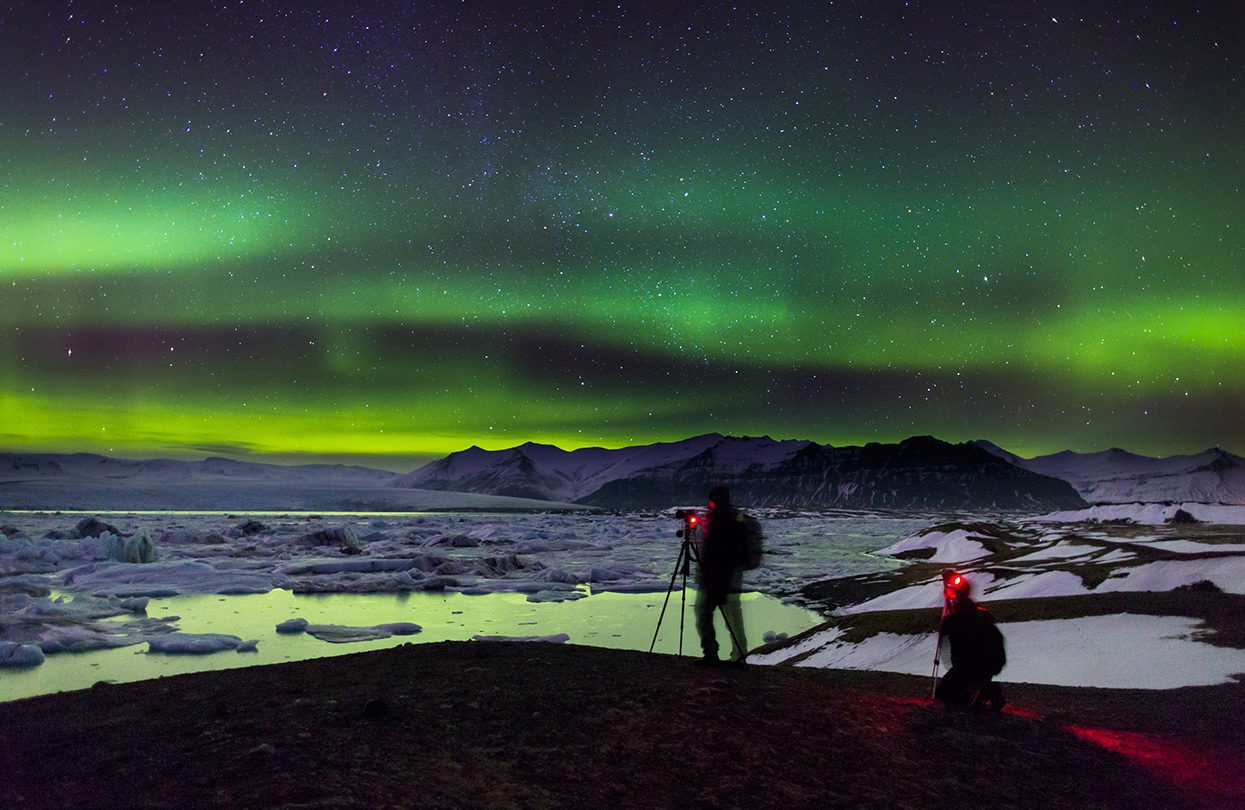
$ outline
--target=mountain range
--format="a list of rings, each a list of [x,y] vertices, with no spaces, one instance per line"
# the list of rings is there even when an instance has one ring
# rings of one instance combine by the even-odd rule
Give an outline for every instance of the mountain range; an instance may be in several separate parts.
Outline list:
[[[862,447],[836,447],[806,441],[707,434],[682,441],[608,450],[595,447],[566,451],[554,446],[529,443],[505,450],[489,451],[473,447],[428,464],[389,483],[392,487],[456,490],[574,502],[611,509],[656,508],[702,502],[709,488],[720,483],[731,488],[735,501],[752,506],[781,506],[797,508],[904,509],[976,509],[1027,510],[1079,508],[1086,504],[1067,482],[1023,469],[973,444],[950,444],[931,437],[913,437],[897,444],[870,443]]]
[[[135,460],[115,458],[91,453],[60,454],[0,453],[0,481],[86,479],[180,482],[238,481],[359,485],[383,486],[394,478],[394,473],[358,466],[331,464],[284,465],[241,461],[220,457],[210,457],[200,461],[160,459]]]
[[[835,447],[810,441],[726,436],[714,433],[679,441],[613,449],[585,448],[570,451],[534,442],[494,452],[471,446],[403,475],[357,466],[322,464],[287,466],[214,457],[199,461],[117,459],[95,454],[0,453],[0,504],[62,508],[75,504],[106,504],[121,508],[200,508],[271,501],[278,508],[429,508],[454,493],[527,499],[528,509],[546,501],[614,509],[656,508],[704,502],[708,488],[718,482],[731,487],[739,504],[799,508],[981,509],[1026,510],[1072,509],[1091,503],[1169,502],[1245,503],[1245,460],[1216,447],[1196,454],[1154,458],[1115,448],[1095,453],[1062,452],[1026,459],[983,440],[954,445],[931,437],[913,437],[897,444],[868,443],[862,447]]]
[[[1031,472],[1058,478],[1069,483],[1090,503],[1176,502],[1245,503],[1245,459],[1218,448],[1212,448],[1196,454],[1157,458],[1135,454],[1118,448],[1092,453],[1062,452],[1026,459],[1009,452],[987,441],[979,440],[970,443]]]

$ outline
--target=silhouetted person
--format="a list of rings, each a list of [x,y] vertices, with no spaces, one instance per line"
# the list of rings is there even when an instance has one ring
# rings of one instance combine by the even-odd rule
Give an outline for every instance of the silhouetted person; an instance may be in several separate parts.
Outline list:
[[[1006,702],[1000,685],[991,680],[1005,667],[1006,659],[1003,638],[991,613],[971,600],[969,581],[961,575],[953,573],[944,577],[947,610],[942,621],[941,634],[950,643],[952,667],[937,685],[935,697],[951,705],[972,708],[988,708],[993,711],[1000,711]]]
[[[695,605],[696,624],[703,653],[698,663],[709,666],[719,663],[719,648],[714,625],[714,612],[721,607],[732,639],[732,661],[742,663],[747,653],[740,601],[742,571],[747,563],[747,528],[740,513],[731,504],[727,487],[717,486],[710,492],[708,513],[702,525],[699,547],[698,593]]]

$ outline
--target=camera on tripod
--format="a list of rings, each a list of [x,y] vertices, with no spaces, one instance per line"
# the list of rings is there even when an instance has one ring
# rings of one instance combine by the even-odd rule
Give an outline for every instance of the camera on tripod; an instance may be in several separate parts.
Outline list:
[[[703,520],[701,515],[693,511],[679,509],[674,512],[675,518],[683,521],[683,528],[676,531],[676,537],[688,539],[692,538],[696,529],[702,524]]]

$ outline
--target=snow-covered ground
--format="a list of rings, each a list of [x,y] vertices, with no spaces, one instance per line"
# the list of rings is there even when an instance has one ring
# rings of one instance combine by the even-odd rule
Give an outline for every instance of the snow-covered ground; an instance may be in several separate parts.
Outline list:
[[[1178,510],[1183,510],[1201,522],[1222,525],[1245,525],[1245,505],[1232,505],[1186,502],[1181,504],[1135,503],[1100,505],[1079,510],[1059,511],[1031,518],[1036,522],[1059,523],[1099,522],[1104,523],[1113,521],[1147,525],[1160,525],[1170,522]]]
[[[1230,682],[1236,674],[1245,673],[1245,650],[1208,645],[1195,640],[1198,622],[1184,617],[1117,614],[1060,620],[999,623],[1008,644],[1009,660],[1000,680],[1078,686],[1161,689]],[[775,664],[808,652],[798,666],[879,670],[929,676],[932,671],[936,634],[910,635],[880,633],[854,645],[840,641],[841,630],[831,629],[771,654],[755,657],[757,663]]]
[[[1245,672],[1245,650],[1211,644],[1217,633],[1196,616],[1155,615],[1156,603],[1143,595],[1191,589],[1222,606],[1215,610],[1240,610],[1235,595],[1245,595],[1244,507],[1136,504],[1014,519],[1001,527],[978,524],[948,524],[931,527],[879,550],[877,554],[918,557],[907,570],[891,576],[892,589],[837,608],[826,628],[756,658],[758,663],[796,662],[800,666],[875,669],[929,675],[937,622],[927,612],[943,605],[942,571],[950,565],[970,579],[975,599],[986,605],[1007,600],[1012,614],[1027,612],[1016,601],[1078,597],[1089,602],[1065,603],[1061,610],[1096,614],[1056,620],[1000,622],[1011,652],[1001,680],[1104,687],[1165,688],[1227,682]],[[1090,610],[1096,596],[1137,593],[1138,615]],[[927,610],[915,624],[929,623],[930,633],[914,636],[910,630],[885,632],[886,626],[911,628],[903,611]],[[1203,524],[1167,523],[1179,507],[1195,515]],[[847,634],[853,626],[873,628],[867,637]],[[1161,605],[1189,605],[1189,601],[1162,601]]]

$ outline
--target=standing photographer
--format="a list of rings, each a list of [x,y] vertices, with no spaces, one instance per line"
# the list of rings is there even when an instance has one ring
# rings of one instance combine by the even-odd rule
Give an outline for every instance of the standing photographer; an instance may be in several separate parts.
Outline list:
[[[707,666],[720,665],[714,622],[714,611],[721,607],[732,642],[731,663],[743,664],[747,651],[740,599],[742,571],[748,564],[748,529],[744,517],[731,505],[729,491],[725,486],[717,486],[709,493],[709,511],[702,526],[699,552],[698,593],[695,605],[696,624],[703,653],[697,664]]]

